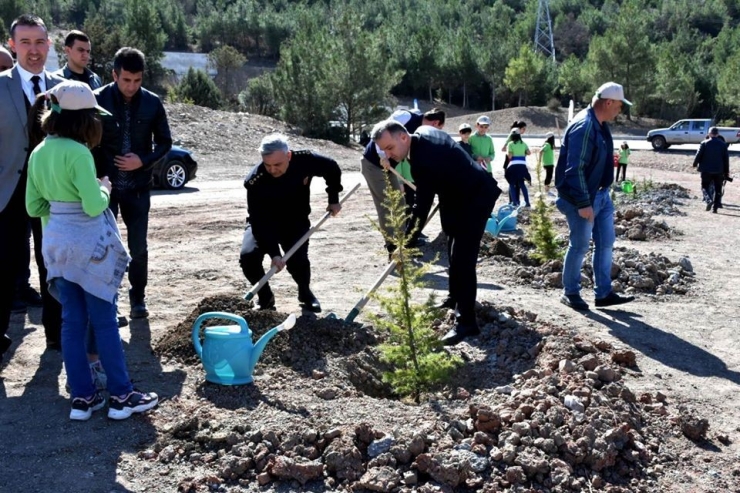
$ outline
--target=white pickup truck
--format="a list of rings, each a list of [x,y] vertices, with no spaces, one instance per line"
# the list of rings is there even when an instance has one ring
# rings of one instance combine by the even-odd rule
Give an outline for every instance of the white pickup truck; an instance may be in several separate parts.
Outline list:
[[[674,123],[671,127],[651,130],[647,133],[647,140],[651,142],[653,149],[658,150],[662,150],[667,149],[670,145],[685,144],[697,144],[702,142],[705,138],[712,123],[712,119],[684,119]],[[740,128],[728,127],[719,127],[720,136],[729,144],[740,143]]]

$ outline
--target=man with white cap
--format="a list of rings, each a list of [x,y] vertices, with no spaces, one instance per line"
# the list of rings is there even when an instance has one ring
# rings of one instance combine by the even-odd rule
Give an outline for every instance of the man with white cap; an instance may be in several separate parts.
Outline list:
[[[376,143],[371,140],[366,146],[361,161],[361,173],[365,179],[377,212],[379,224],[382,230],[389,234],[388,213],[383,204],[385,198],[386,176],[386,171],[392,164],[395,168],[396,163],[389,163],[384,152],[377,147]],[[422,125],[433,126],[440,129],[444,124],[445,112],[436,109],[423,114],[416,110],[397,110],[391,114],[390,118],[402,124],[411,135]],[[393,189],[402,190],[400,182],[394,174],[387,174],[388,178]],[[389,253],[395,248],[389,242],[385,246]]]
[[[561,298],[562,303],[576,310],[588,310],[589,306],[580,295],[581,268],[592,238],[594,242],[593,261],[595,303],[597,307],[606,307],[631,302],[635,297],[623,297],[612,291],[611,282],[612,251],[615,238],[613,215],[614,209],[609,192],[614,179],[613,153],[614,149],[613,140],[607,122],[614,120],[624,105],[632,106],[625,97],[622,85],[609,81],[598,88],[590,105],[576,116],[565,132],[555,173],[555,184],[559,194],[556,205],[565,216],[569,227],[569,245],[565,255],[563,271],[564,294]]]

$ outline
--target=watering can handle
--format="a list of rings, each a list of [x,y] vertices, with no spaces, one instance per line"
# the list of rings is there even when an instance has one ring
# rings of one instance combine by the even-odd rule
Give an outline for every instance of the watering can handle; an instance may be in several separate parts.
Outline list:
[[[315,225],[310,228],[285,254],[281,259],[285,262],[303,245],[314,232],[318,230],[325,221],[329,218],[331,214],[330,212],[326,212]],[[247,293],[244,297],[245,301],[250,301],[256,294],[269,280],[277,271],[277,267],[272,266],[269,270]],[[356,191],[360,187],[360,183],[358,182],[340,198],[339,203],[340,205]]]
[[[389,263],[389,264],[384,271],[366,293],[358,302],[345,319],[346,322],[353,322],[360,312],[369,301],[371,296],[374,292],[384,281],[390,273],[394,271],[397,266],[398,262],[394,260]],[[439,207],[439,203],[437,203],[429,215],[424,225],[425,228],[431,219],[436,213]]]
[[[196,320],[193,326],[192,333],[192,341],[197,354],[200,358],[202,353],[202,346],[200,340],[200,328],[203,322],[208,319],[215,318],[230,320],[237,323],[242,327],[246,327],[246,321],[240,316],[224,312],[208,312],[200,315]]]

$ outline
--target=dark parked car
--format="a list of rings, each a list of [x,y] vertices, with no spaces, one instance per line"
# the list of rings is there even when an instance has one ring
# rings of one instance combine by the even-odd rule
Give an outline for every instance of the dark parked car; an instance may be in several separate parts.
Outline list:
[[[196,177],[197,169],[197,162],[194,160],[191,152],[177,145],[173,145],[170,151],[159,161],[155,164],[153,172],[153,184],[155,187],[176,190],[183,188],[186,183]]]

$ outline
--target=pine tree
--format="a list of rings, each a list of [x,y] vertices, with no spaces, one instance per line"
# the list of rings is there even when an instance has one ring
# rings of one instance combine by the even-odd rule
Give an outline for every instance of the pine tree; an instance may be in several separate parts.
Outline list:
[[[190,67],[187,73],[176,87],[173,89],[171,99],[181,102],[185,102],[214,109],[218,109],[221,105],[221,95],[218,88],[210,77],[204,71],[194,69]]]
[[[427,269],[427,265],[415,265],[412,260],[417,252],[415,248],[406,247],[412,233],[406,234],[406,227],[409,217],[400,191],[393,189],[387,180],[385,206],[389,212],[390,235],[386,235],[375,222],[374,225],[395,248],[394,255],[398,265],[398,285],[388,289],[389,294],[375,296],[385,314],[381,316],[370,316],[375,326],[388,331],[388,341],[380,346],[382,360],[394,368],[382,377],[399,395],[410,395],[418,403],[422,394],[447,380],[456,367],[462,363],[461,359],[442,350],[441,343],[431,327],[439,311],[434,309],[434,298],[431,294],[425,303],[420,305],[412,302],[413,291],[424,286],[422,278]]]

